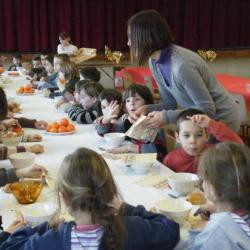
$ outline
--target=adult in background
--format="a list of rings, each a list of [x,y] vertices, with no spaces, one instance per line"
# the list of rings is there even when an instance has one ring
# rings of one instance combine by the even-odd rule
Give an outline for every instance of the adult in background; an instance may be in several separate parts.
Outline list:
[[[189,50],[174,44],[174,40],[167,22],[163,16],[154,10],[146,10],[138,13],[130,18],[128,22],[128,45],[131,50],[132,60],[139,65],[144,65],[148,62],[151,71],[157,82],[160,94],[160,104],[149,105],[141,107],[135,114],[135,119],[142,114],[149,113],[148,118],[144,124],[148,127],[159,127],[165,124],[171,123],[175,123],[178,115],[182,110],[177,108],[177,105],[184,109],[194,108],[202,111],[210,117],[215,120],[223,121],[228,126],[235,131],[238,132],[240,125],[239,117],[236,105],[224,88],[218,82],[203,60],[195,53]]]

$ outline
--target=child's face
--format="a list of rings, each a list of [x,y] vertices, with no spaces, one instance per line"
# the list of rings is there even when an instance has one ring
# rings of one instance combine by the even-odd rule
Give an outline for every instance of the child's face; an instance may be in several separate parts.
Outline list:
[[[55,72],[59,72],[60,70],[60,66],[62,62],[62,60],[58,58],[54,57],[53,61],[54,67]]]
[[[125,102],[126,108],[127,111],[129,115],[133,114],[138,108],[144,105],[145,105],[145,101],[140,95],[136,93],[134,97],[132,96],[127,98]]]
[[[53,65],[47,60],[45,60],[44,63],[44,65],[43,65],[48,73],[52,73],[54,70]]]
[[[188,154],[192,156],[199,156],[200,154],[203,150],[207,142],[207,137],[205,129],[202,128],[192,122],[193,121],[187,120],[185,120],[180,123],[180,126],[179,133],[176,133],[176,136],[177,140],[181,145],[184,151]]]
[[[46,55],[41,55],[41,62],[43,67],[46,67],[46,60],[48,56]]]
[[[65,46],[69,45],[69,38],[65,38],[63,39],[59,37],[59,42],[60,40],[61,45]]]
[[[87,110],[91,108],[96,102],[97,98],[96,100],[96,97],[92,97],[86,94],[84,90],[81,90],[80,95],[80,99],[79,103],[82,105],[85,110]]]
[[[33,60],[32,63],[33,64],[33,68],[37,68],[42,67],[42,64],[40,60]]]
[[[18,58],[13,58],[13,64],[16,65],[20,64],[21,60]]]

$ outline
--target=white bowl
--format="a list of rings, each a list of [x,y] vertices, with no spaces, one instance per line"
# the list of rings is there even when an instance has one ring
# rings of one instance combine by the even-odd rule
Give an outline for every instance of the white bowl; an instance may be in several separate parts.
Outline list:
[[[12,165],[16,168],[22,168],[27,167],[31,165],[35,162],[35,154],[30,152],[20,152],[22,153],[18,153],[10,154],[9,157],[8,157]]]
[[[110,133],[104,134],[105,141],[108,142],[106,143],[112,147],[117,147],[119,146],[124,142],[125,138],[125,134],[123,133],[118,133],[114,132],[116,133]]]
[[[23,217],[25,222],[27,223],[31,226],[35,226],[45,221],[48,221],[52,217],[55,212],[57,207],[56,204],[49,202],[43,202],[39,203],[36,203],[24,206],[22,208]]]
[[[148,172],[152,166],[153,164],[153,162],[133,162],[132,161],[131,166],[134,172],[140,174],[144,174]]]
[[[6,134],[2,135],[2,143],[7,146],[16,146],[21,143],[23,137],[23,133],[18,134],[14,135],[15,133],[12,132],[12,136],[9,132],[9,134]]]
[[[199,183],[199,179],[197,175],[190,173],[176,173],[168,177],[168,181],[171,188],[174,191],[181,195],[185,195],[191,192],[196,188]]]
[[[159,201],[156,206],[159,211],[159,212],[172,219],[176,221],[177,223],[182,224],[184,223],[188,216],[192,208],[192,204],[184,199],[180,198],[178,199],[170,198],[166,198],[166,199]]]

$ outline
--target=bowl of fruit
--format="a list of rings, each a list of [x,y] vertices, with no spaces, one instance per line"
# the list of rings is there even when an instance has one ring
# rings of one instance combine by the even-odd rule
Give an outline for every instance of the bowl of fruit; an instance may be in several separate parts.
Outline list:
[[[70,121],[66,118],[62,118],[60,121],[56,121],[49,124],[46,130],[47,135],[48,134],[55,135],[66,135],[75,133],[75,126],[69,122]]]

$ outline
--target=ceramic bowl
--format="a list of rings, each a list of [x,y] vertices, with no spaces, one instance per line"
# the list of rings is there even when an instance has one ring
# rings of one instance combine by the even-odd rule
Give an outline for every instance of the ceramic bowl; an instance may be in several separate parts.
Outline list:
[[[16,168],[22,168],[27,167],[31,165],[35,162],[35,154],[30,152],[20,152],[22,153],[18,153],[10,154],[9,157],[8,157],[12,165]]]
[[[123,133],[108,133],[104,135],[104,138],[108,145],[112,147],[117,147],[119,146],[124,142],[125,138],[125,134]]]

